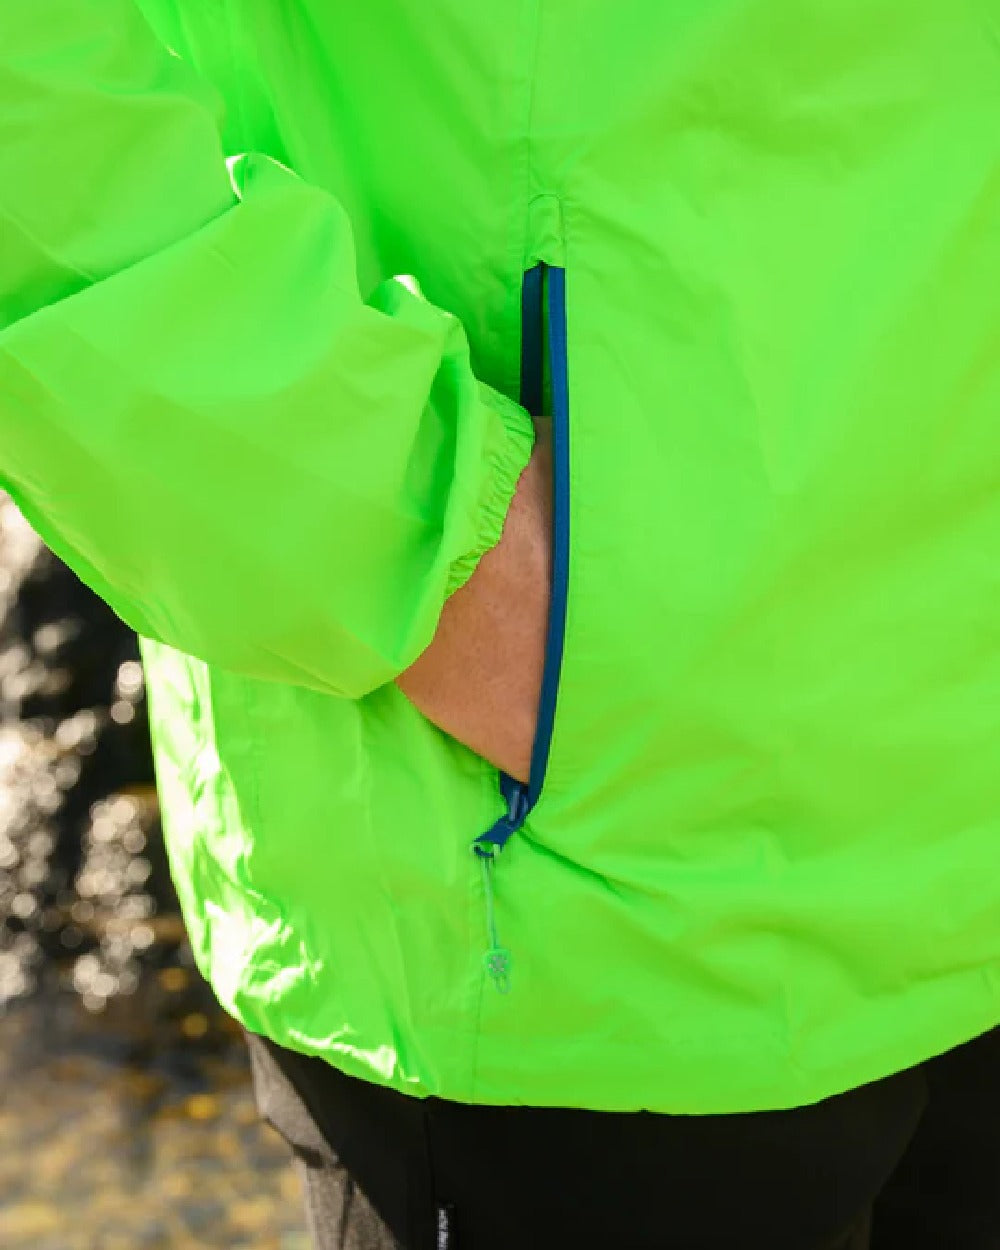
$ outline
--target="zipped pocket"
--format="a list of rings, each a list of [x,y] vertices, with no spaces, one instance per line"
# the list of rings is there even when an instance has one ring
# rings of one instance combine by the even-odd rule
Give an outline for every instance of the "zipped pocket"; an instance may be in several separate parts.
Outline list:
[[[481,865],[486,903],[489,946],[484,959],[486,969],[499,992],[508,992],[511,954],[499,941],[495,917],[493,877],[497,860],[510,838],[521,828],[540,797],[548,767],[564,648],[569,576],[570,526],[569,417],[565,269],[539,263],[524,274],[522,290],[521,403],[534,417],[542,415],[548,390],[551,396],[553,490],[552,579],[542,684],[528,780],[525,784],[502,772],[498,784],[508,810],[473,843],[473,850]]]

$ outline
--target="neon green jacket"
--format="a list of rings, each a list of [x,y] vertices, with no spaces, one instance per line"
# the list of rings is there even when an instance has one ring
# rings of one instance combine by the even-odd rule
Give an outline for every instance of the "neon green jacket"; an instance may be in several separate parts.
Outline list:
[[[170,858],[199,963],[227,1009],[252,1030],[408,1093],[474,1101],[713,1113],[801,1104],[921,1060],[1000,1022],[1000,7],[995,0],[848,0],[804,10],[798,0],[707,0],[694,4],[561,0],[38,0],[0,5],[0,478],[47,541],[144,637]],[[554,581],[546,676],[530,786],[514,784],[422,719],[391,682],[431,639],[442,604],[496,539],[533,436],[527,410],[552,414],[555,455]]]

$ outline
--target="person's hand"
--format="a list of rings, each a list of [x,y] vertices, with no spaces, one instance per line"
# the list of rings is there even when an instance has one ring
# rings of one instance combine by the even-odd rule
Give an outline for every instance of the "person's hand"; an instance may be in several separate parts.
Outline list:
[[[498,545],[483,555],[472,578],[446,602],[436,634],[425,652],[397,680],[398,687],[429,720],[514,778],[527,782],[543,672],[550,589],[552,509],[549,421],[536,421],[536,446],[519,482]]]

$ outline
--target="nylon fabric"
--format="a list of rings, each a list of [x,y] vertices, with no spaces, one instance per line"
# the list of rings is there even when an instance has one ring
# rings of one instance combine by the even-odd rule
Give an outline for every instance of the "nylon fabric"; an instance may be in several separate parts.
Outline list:
[[[171,866],[200,965],[226,1008],[251,1031],[401,1092],[464,1102],[705,1113],[799,1106],[914,1065],[994,1026],[1000,1018],[1000,64],[994,0],[842,0],[804,12],[796,0],[716,0],[695,4],[463,0],[295,0],[39,0],[0,11],[0,479],[49,543],[142,634]],[[496,994],[483,964],[486,898],[471,843],[505,811],[495,769],[424,721],[391,682],[432,637],[442,605],[496,540],[533,435],[520,395],[522,275],[539,263],[564,269],[569,436],[567,609],[551,745],[539,801],[492,867],[496,927],[511,955],[508,993]]]

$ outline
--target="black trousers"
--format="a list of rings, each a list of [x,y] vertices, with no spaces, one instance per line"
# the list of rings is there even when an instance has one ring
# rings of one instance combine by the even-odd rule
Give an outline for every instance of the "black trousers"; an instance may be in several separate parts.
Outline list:
[[[916,1068],[809,1106],[788,1111],[694,1117],[519,1107],[476,1107],[434,1099],[419,1101],[343,1075],[329,1065],[249,1037],[258,1106],[293,1148],[303,1175],[310,1232],[318,1250],[662,1250],[1000,1250],[1000,1028]]]

